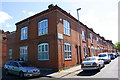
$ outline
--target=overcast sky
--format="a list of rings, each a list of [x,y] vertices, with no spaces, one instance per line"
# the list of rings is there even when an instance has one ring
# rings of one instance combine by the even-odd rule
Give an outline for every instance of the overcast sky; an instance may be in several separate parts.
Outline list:
[[[79,16],[80,21],[86,25],[90,28],[94,28],[93,29],[95,32],[100,34],[100,35],[105,37],[105,39],[108,39],[113,41],[113,43],[117,42],[118,40],[118,1],[120,0],[32,0],[29,2],[27,2],[31,0],[3,0],[0,3],[0,29],[3,29],[5,31],[15,31],[16,29],[15,23],[19,22],[20,21],[37,13],[42,12],[42,11],[47,9],[49,4],[53,4],[56,5],[56,4],[64,10],[68,12],[76,18],[77,18],[77,13],[76,9],[78,8],[82,8],[81,9],[79,12]]]

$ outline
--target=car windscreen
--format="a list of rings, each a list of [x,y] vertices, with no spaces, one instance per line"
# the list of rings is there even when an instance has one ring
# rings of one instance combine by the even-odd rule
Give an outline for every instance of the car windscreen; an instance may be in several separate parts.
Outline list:
[[[25,62],[19,62],[19,64],[23,67],[30,67],[31,65],[29,63]]]
[[[96,60],[96,58],[86,58],[85,61],[91,61]]]
[[[110,54],[110,56],[115,56],[112,54]]]
[[[99,57],[106,57],[108,55],[106,54],[100,54]]]

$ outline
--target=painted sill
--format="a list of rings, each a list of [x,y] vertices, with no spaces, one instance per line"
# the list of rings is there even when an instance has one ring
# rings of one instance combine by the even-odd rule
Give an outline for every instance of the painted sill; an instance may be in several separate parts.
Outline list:
[[[65,36],[69,36],[70,38],[71,33],[70,35],[64,34]]]
[[[73,59],[65,59],[65,61],[71,61]]]
[[[28,38],[26,39],[20,39],[21,41],[28,40]]]
[[[94,44],[92,43],[91,43],[92,45]]]
[[[38,61],[48,61],[50,59],[38,59]]]
[[[82,42],[86,43],[86,40],[82,40]]]

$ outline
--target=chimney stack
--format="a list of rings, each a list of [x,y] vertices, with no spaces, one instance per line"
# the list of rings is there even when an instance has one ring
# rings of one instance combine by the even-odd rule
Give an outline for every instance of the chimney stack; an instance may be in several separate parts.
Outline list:
[[[51,9],[55,6],[52,4],[51,4],[47,7],[50,9]]]

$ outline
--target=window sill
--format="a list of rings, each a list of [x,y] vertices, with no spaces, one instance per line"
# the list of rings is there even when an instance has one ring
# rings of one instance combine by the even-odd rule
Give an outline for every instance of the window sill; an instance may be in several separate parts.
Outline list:
[[[65,59],[65,61],[71,61],[73,59]]]
[[[48,61],[50,59],[38,59],[38,61]]]
[[[47,33],[48,34],[43,34],[37,36],[43,36],[49,34]]]
[[[25,39],[20,40],[22,39],[19,40],[23,41],[28,39],[29,38]]]
[[[82,42],[86,43],[86,40],[82,40]]]
[[[92,43],[91,43],[92,45],[94,44]]]
[[[70,35],[64,34],[65,36],[69,36],[70,38]]]
[[[97,46],[99,46],[98,44]]]

